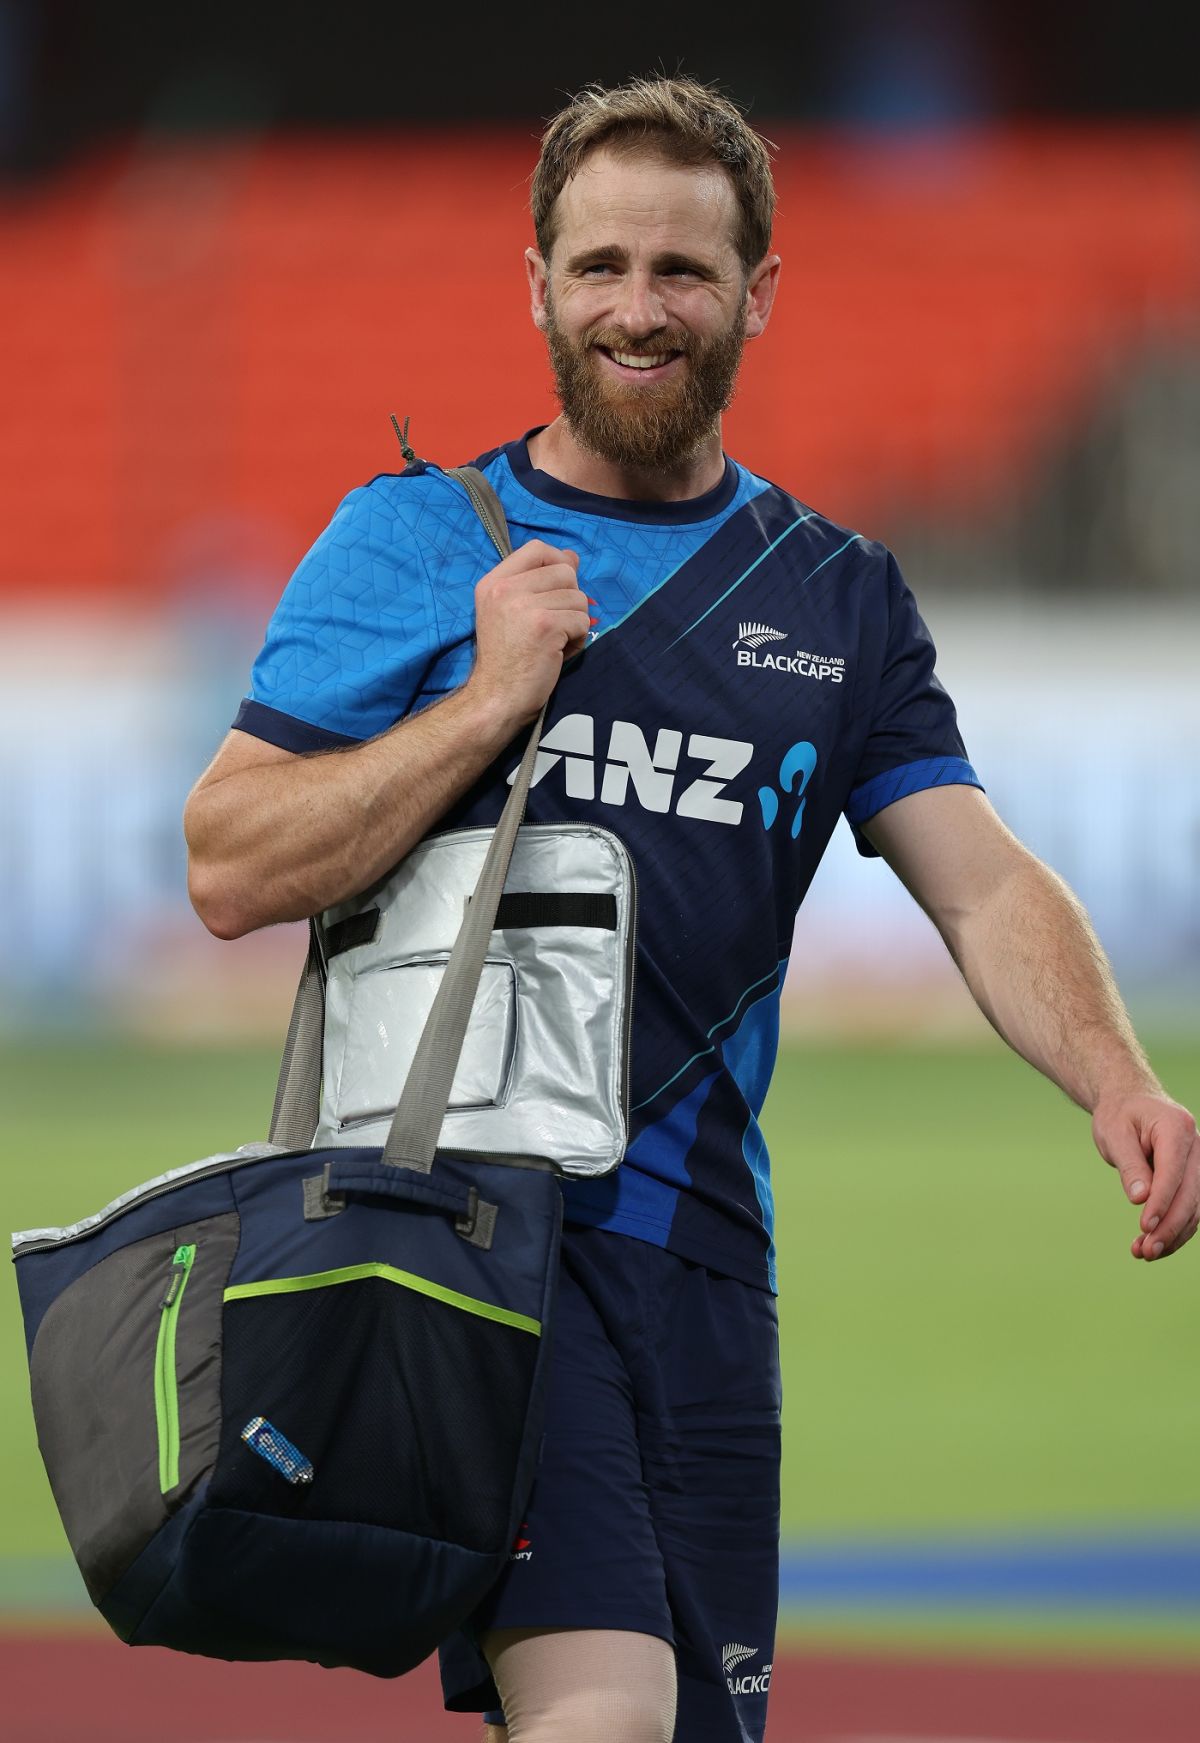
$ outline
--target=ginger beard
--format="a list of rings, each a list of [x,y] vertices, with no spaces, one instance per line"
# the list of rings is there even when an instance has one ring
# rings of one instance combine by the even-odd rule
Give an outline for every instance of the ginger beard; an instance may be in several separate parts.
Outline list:
[[[599,324],[574,338],[559,325],[547,286],[544,328],[560,406],[573,435],[582,446],[610,463],[632,469],[672,471],[686,463],[713,433],[721,414],[731,403],[745,340],[745,310],[740,308],[729,328],[709,339],[702,339],[684,329],[665,328],[647,338],[633,339],[616,329]],[[603,372],[597,352],[601,349],[645,356],[679,353],[686,363],[671,379],[645,383],[614,381]]]

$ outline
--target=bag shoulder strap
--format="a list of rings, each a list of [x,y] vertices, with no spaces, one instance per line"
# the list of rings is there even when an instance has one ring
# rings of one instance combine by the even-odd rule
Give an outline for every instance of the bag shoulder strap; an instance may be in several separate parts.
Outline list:
[[[428,1172],[432,1167],[513,848],[524,812],[546,710],[544,704],[531,733],[412,1061],[384,1150],[384,1162]],[[317,920],[310,921],[309,949],[297,992],[283,1052],[269,1140],[289,1148],[305,1148],[312,1144],[319,1120],[324,1009],[324,974]],[[502,559],[512,548],[503,508],[492,486],[476,467],[460,467],[446,472],[460,483]]]
[[[511,553],[512,546],[504,510],[496,492],[481,470],[471,465],[447,470],[446,476],[455,478],[462,484],[486,532],[502,558]]]

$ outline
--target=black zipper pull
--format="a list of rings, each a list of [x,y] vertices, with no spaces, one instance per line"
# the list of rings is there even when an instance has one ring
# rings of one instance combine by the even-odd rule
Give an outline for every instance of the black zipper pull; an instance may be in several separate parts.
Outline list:
[[[393,428],[400,446],[402,455],[407,465],[424,464],[415,453],[408,441],[410,418],[406,415],[402,430],[395,413],[391,413],[390,417]]]

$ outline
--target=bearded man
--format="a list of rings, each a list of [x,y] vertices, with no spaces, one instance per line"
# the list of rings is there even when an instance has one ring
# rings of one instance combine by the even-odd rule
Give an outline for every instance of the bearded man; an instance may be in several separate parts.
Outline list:
[[[636,864],[640,892],[629,1149],[614,1175],[563,1182],[565,1231],[548,1426],[527,1520],[504,1577],[441,1660],[448,1707],[486,1712],[492,1743],[741,1743],[764,1735],[777,1597],[779,1401],[770,1181],[758,1120],[777,1048],[778,1002],[796,912],[840,814],[890,864],[937,923],[979,1004],[1009,1043],[1093,1114],[1096,1144],[1141,1212],[1133,1256],[1153,1261],[1185,1243],[1200,1215],[1200,1153],[1191,1116],[1165,1097],[1134,1037],[1095,937],[1073,896],[1005,830],[981,792],[912,597],[887,550],[839,527],[724,456],[720,425],[745,343],[766,329],[779,281],[768,150],[731,103],[691,80],[657,79],[580,94],[548,126],[531,191],[537,245],[525,254],[535,324],[545,333],[563,411],[554,422],[476,461],[500,496],[517,549],[498,565],[459,486],[424,462],[352,491],[285,591],[231,734],[188,802],[192,900],[219,937],[313,915],[370,887],[432,829],[495,824],[523,734],[553,691],[529,817],[593,822],[620,834]]]

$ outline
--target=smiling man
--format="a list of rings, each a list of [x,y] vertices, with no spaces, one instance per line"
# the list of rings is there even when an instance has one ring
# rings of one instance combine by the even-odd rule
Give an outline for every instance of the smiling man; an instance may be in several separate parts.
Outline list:
[[[458,485],[421,461],[351,492],[283,595],[233,731],[188,802],[192,900],[219,937],[317,913],[373,884],[430,830],[496,822],[524,732],[553,691],[528,813],[534,821],[585,820],[620,834],[635,861],[640,892],[628,1151],[615,1175],[564,1182],[565,1238],[548,1423],[534,1493],[506,1573],[465,1632],[442,1650],[447,1704],[486,1713],[494,1743],[741,1743],[762,1738],[770,1687],[777,1588],[779,1397],[770,1177],[758,1120],[774,1061],[781,987],[796,913],[839,816],[847,816],[865,853],[881,853],[934,919],[979,1004],[1008,1042],[1092,1114],[1095,1143],[1140,1214],[1132,1254],[1153,1262],[1184,1245],[1200,1215],[1200,1153],[1191,1116],[1165,1096],[1137,1043],[1087,918],[1061,882],[1013,839],[982,796],[911,594],[890,555],[725,457],[720,430],[745,342],[763,335],[779,282],[768,150],[731,103],[693,81],[658,79],[581,93],[547,128],[531,192],[537,246],[526,253],[533,319],[546,336],[562,408],[556,420],[478,461],[503,502],[516,550],[498,565]]]
[[[648,155],[638,135],[615,135],[572,164],[577,151],[552,154],[553,129],[532,192],[540,248],[526,251],[534,319],[546,334],[563,416],[530,443],[540,465],[552,474],[566,470],[600,493],[621,497],[694,498],[718,483],[724,471],[718,420],[731,400],[745,340],[764,331],[778,279],[779,258],[769,253],[771,206],[761,187],[752,221],[743,221],[730,177],[719,164],[684,152],[670,158]],[[753,166],[769,179],[765,149],[758,143]]]

